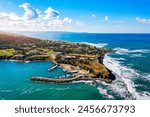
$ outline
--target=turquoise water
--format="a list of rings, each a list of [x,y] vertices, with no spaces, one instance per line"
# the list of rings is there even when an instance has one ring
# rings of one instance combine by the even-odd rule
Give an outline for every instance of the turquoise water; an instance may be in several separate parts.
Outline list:
[[[35,33],[24,32],[23,34],[30,36],[43,38],[48,39],[60,40],[74,42],[80,42],[88,44],[94,46],[99,47],[114,48],[117,52],[110,54],[106,55],[104,59],[104,65],[111,69],[116,76],[116,80],[111,84],[107,84],[103,82],[98,82],[93,87],[90,82],[76,82],[69,84],[51,84],[32,82],[27,79],[35,75],[42,76],[47,76],[51,77],[56,76],[67,75],[62,69],[58,69],[52,73],[47,72],[47,69],[53,64],[49,62],[33,62],[29,63],[19,62],[4,61],[0,61],[0,98],[3,99],[84,99],[88,100],[95,99],[101,100],[108,99],[150,99],[150,67],[149,69],[150,63],[150,34],[100,34],[78,33],[74,33],[42,32]]]
[[[59,76],[66,75],[66,74],[63,70],[59,68],[55,70],[52,72],[48,72],[48,68],[52,66],[53,66],[53,64],[49,62],[30,62],[30,63],[11,61],[0,61],[0,98],[3,99],[9,100],[10,99],[16,100],[27,99],[35,99],[39,100],[43,99],[47,100],[48,99],[62,99],[60,100],[67,99],[103,99],[102,95],[99,95],[99,90],[98,92],[97,88],[85,83],[81,83],[63,84],[51,84],[35,82],[31,82],[29,79],[30,77],[35,76],[55,77]]]

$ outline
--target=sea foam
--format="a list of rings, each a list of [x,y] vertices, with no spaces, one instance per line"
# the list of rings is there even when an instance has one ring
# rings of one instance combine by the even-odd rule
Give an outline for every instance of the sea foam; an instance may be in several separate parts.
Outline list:
[[[150,53],[150,50],[144,49],[130,50],[131,49],[121,48],[115,48],[117,54],[124,55],[126,55],[130,53],[130,54],[134,54],[137,53],[139,54],[142,53],[140,54],[145,53]]]
[[[135,89],[134,79],[138,78],[138,77],[140,74],[139,75],[138,71],[135,70],[126,66],[121,65],[119,61],[117,61],[113,58],[109,57],[109,55],[105,55],[104,60],[103,62],[105,66],[111,70],[116,76],[116,80],[114,81],[109,85],[108,86],[110,90],[112,90],[117,93],[122,97],[126,99],[150,99],[149,93],[147,92],[137,92],[136,87]]]
[[[131,57],[146,57],[141,54],[132,54]]]
[[[80,42],[84,44],[85,44],[99,48],[100,48],[104,47],[108,45],[107,43],[94,43],[84,42]]]
[[[102,95],[110,99],[114,99],[114,97],[108,93],[107,89],[106,89],[99,87],[98,89],[100,94],[104,94]]]

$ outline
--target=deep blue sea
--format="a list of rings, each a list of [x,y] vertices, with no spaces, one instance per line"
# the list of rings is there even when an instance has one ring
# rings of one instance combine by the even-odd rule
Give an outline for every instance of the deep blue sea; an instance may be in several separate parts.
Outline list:
[[[0,61],[0,99],[59,99],[63,100],[67,99],[72,100],[72,99],[77,100],[75,99],[84,100],[90,100],[121,99],[150,99],[150,38],[150,34],[107,34],[77,33],[47,32],[22,32],[20,33],[29,36],[36,37],[44,39],[59,40],[72,42],[76,42],[85,43],[94,46],[98,47],[113,48],[117,52],[105,55],[104,62],[105,66],[109,68],[116,75],[116,79],[113,83],[109,84],[102,82],[98,82],[94,86],[89,82],[75,82],[68,84],[50,84],[44,83],[32,82],[28,80],[31,76],[46,76],[51,77],[55,76],[56,77],[68,75],[61,69],[57,69],[51,73],[46,70],[51,66],[53,66],[53,64],[49,62],[32,62],[28,63],[24,62],[8,61]]]

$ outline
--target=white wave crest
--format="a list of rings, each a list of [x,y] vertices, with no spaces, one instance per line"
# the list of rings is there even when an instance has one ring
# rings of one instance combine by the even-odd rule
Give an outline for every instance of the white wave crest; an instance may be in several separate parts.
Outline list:
[[[150,50],[142,49],[140,50],[131,50],[128,52],[137,53],[149,53],[150,51]]]
[[[150,73],[143,73],[142,76],[143,79],[148,80],[150,81]]]
[[[108,85],[109,88],[114,91],[122,97],[124,97],[126,99],[150,99],[150,98],[149,94],[142,92],[137,92],[135,86],[134,81],[132,81],[140,75],[136,70],[129,68],[126,66],[121,65],[118,60],[117,62],[115,59],[111,58],[107,55],[106,54],[103,62],[106,67],[113,71],[113,73],[116,75],[116,79],[112,84]]]
[[[133,53],[140,53],[138,54],[143,53],[150,53],[150,50],[142,49],[135,50],[131,50],[123,48],[115,48],[117,54],[124,55],[126,55],[130,53],[132,54]]]
[[[118,61],[123,61],[127,59],[124,58],[113,58]]]
[[[130,51],[128,49],[120,48],[115,48],[117,54],[122,54],[120,55],[126,54]]]
[[[148,74],[148,78],[150,79],[150,74]]]
[[[25,61],[25,63],[30,63],[30,61]]]
[[[93,43],[85,42],[81,42],[82,44],[86,44],[92,46],[99,48],[100,48],[104,47],[108,45],[107,43]]]
[[[81,83],[92,84],[92,81],[86,81],[82,80],[80,81],[73,81],[70,83]]]
[[[112,95],[108,94],[107,89],[104,89],[101,87],[98,88],[100,94],[102,94],[106,97],[110,99],[113,99],[114,97]]]
[[[131,57],[146,57],[141,54],[132,54]]]

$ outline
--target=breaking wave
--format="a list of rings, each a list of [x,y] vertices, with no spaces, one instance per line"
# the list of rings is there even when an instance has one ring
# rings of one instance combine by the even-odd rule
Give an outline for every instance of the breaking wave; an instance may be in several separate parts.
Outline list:
[[[117,54],[124,55],[126,55],[130,53],[133,54],[138,53],[139,54],[146,53],[150,53],[150,50],[144,49],[131,50],[123,48],[115,48]]]
[[[72,81],[71,83],[75,84],[76,83],[83,83],[90,84],[91,86],[92,82],[93,81],[86,81],[82,80],[80,81]]]
[[[98,88],[100,94],[104,94],[102,95],[105,96],[105,97],[110,99],[114,99],[114,97],[108,93],[107,89],[105,89],[101,87]]]
[[[115,75],[116,76],[116,80],[114,81],[110,84],[104,84],[103,82],[103,84],[108,86],[110,91],[111,90],[112,90],[122,97],[126,99],[138,99],[136,100],[143,99],[150,99],[150,93],[146,92],[138,92],[135,87],[134,80],[135,79],[139,77],[141,75],[138,73],[139,72],[135,70],[126,66],[121,65],[121,63],[113,58],[112,58],[107,55],[105,55],[104,60],[103,62],[105,66],[111,70]]]
[[[124,58],[114,58],[115,60],[122,61],[127,60]]]
[[[132,54],[131,57],[146,57],[141,54]]]
[[[108,45],[107,43],[96,43],[98,44],[95,43],[83,42],[80,43],[85,44],[92,46],[100,48],[104,47]]]

